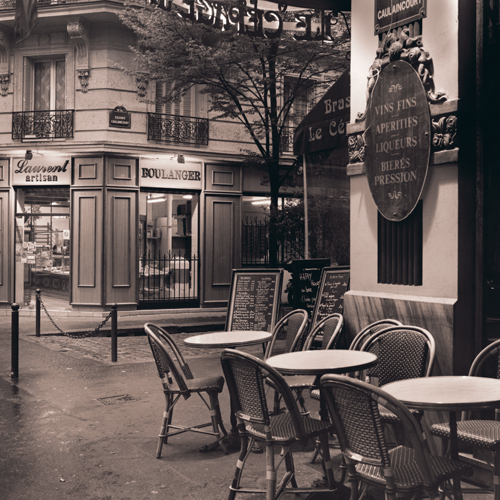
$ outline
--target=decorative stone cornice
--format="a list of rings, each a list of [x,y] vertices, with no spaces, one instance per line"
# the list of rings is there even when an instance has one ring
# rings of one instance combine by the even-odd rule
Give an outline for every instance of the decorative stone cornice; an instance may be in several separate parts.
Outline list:
[[[446,94],[439,92],[435,92],[433,77],[433,70],[432,59],[429,53],[424,49],[421,35],[415,33],[415,26],[411,25],[382,36],[376,53],[376,57],[369,70],[366,94],[366,102],[368,103],[373,89],[378,79],[380,73],[389,63],[399,60],[404,61],[412,65],[415,70],[418,74],[426,91],[429,103],[435,104],[445,101],[447,98]],[[366,111],[358,114],[356,121],[360,121],[366,118]]]
[[[83,19],[79,18],[68,21],[67,26],[67,31],[70,37],[74,42],[76,50],[76,67],[78,78],[80,82],[82,92],[87,92],[90,75],[90,60],[89,62],[90,44],[89,37]]]
[[[82,92],[85,93],[88,91],[88,86],[90,75],[90,69],[77,69],[77,73],[81,88]]]
[[[138,96],[142,98],[146,96],[147,91],[149,83],[149,80],[146,74],[143,74],[136,77],[136,81]]]

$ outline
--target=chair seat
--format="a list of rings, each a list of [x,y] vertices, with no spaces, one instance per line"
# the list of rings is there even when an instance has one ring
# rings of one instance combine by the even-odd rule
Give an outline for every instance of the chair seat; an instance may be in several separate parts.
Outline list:
[[[457,435],[458,439],[466,443],[478,446],[488,450],[496,450],[500,444],[500,421],[490,420],[466,420],[457,422]],[[431,426],[431,434],[435,435],[442,438],[449,438],[450,434],[449,424],[445,423],[438,423]]]
[[[389,451],[390,458],[394,471],[394,477],[397,488],[403,490],[411,490],[421,488],[423,483],[422,475],[417,463],[414,449],[402,446],[399,446]],[[448,459],[444,457],[431,455],[430,458],[430,466],[435,475],[438,482],[452,478],[459,471],[464,474],[471,474],[473,469],[462,463]],[[384,485],[386,482],[381,468],[375,466],[364,464],[356,464],[356,472],[365,479]]]
[[[224,385],[224,380],[223,376],[212,376],[208,377],[203,377],[190,379],[186,379],[186,383],[188,390],[192,392],[207,391],[217,391],[218,393],[222,392]]]
[[[294,427],[289,413],[282,413],[275,416],[270,416],[271,434],[272,432],[273,439],[282,442],[292,442],[296,440]],[[308,417],[309,416],[301,416],[305,431],[310,437],[314,437],[328,429],[334,430],[331,423]],[[246,421],[245,426],[248,432],[251,436],[262,440],[266,439],[264,428],[263,424],[255,424],[247,422]]]
[[[381,421],[386,424],[397,424],[401,421],[397,416],[388,409],[381,405],[379,405],[379,412],[381,417]],[[421,418],[422,414],[421,410],[409,409],[413,416],[417,418],[417,422]]]

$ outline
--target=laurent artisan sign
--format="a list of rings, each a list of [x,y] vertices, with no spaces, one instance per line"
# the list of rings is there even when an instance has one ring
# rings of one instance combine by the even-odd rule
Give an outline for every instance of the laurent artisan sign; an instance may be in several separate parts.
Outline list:
[[[69,185],[71,182],[71,164],[70,159],[60,158],[37,157],[30,160],[22,158],[13,158],[12,179],[12,185],[26,185],[36,187],[55,185]]]
[[[366,150],[366,171],[371,193],[380,213],[388,220],[399,221],[407,217],[413,210],[418,202],[424,185],[429,162],[431,143],[431,124],[427,96],[420,78],[411,65],[402,61],[396,61],[388,65],[383,69],[373,90],[367,113],[367,121],[365,134]]]
[[[427,0],[376,0],[375,5],[375,35],[382,32],[417,20],[425,17]]]

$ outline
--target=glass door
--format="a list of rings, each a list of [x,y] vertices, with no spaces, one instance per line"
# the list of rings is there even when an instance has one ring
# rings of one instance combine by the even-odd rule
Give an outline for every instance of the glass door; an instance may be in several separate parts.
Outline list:
[[[36,289],[41,289],[41,298],[47,308],[53,310],[69,308],[70,274],[70,219],[69,188],[26,188],[16,190],[16,232],[15,236],[16,252],[16,302],[23,307],[34,308]]]

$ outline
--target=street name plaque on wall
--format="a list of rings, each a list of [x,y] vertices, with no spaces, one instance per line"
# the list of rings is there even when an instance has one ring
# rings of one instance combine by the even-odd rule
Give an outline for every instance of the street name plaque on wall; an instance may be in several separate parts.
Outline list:
[[[418,203],[426,178],[430,155],[431,143],[431,125],[430,114],[426,93],[420,78],[411,65],[401,60],[389,64],[382,70],[373,91],[367,113],[365,137],[366,147],[366,169],[370,190],[379,211],[387,219],[393,221],[401,221],[409,215]]]

